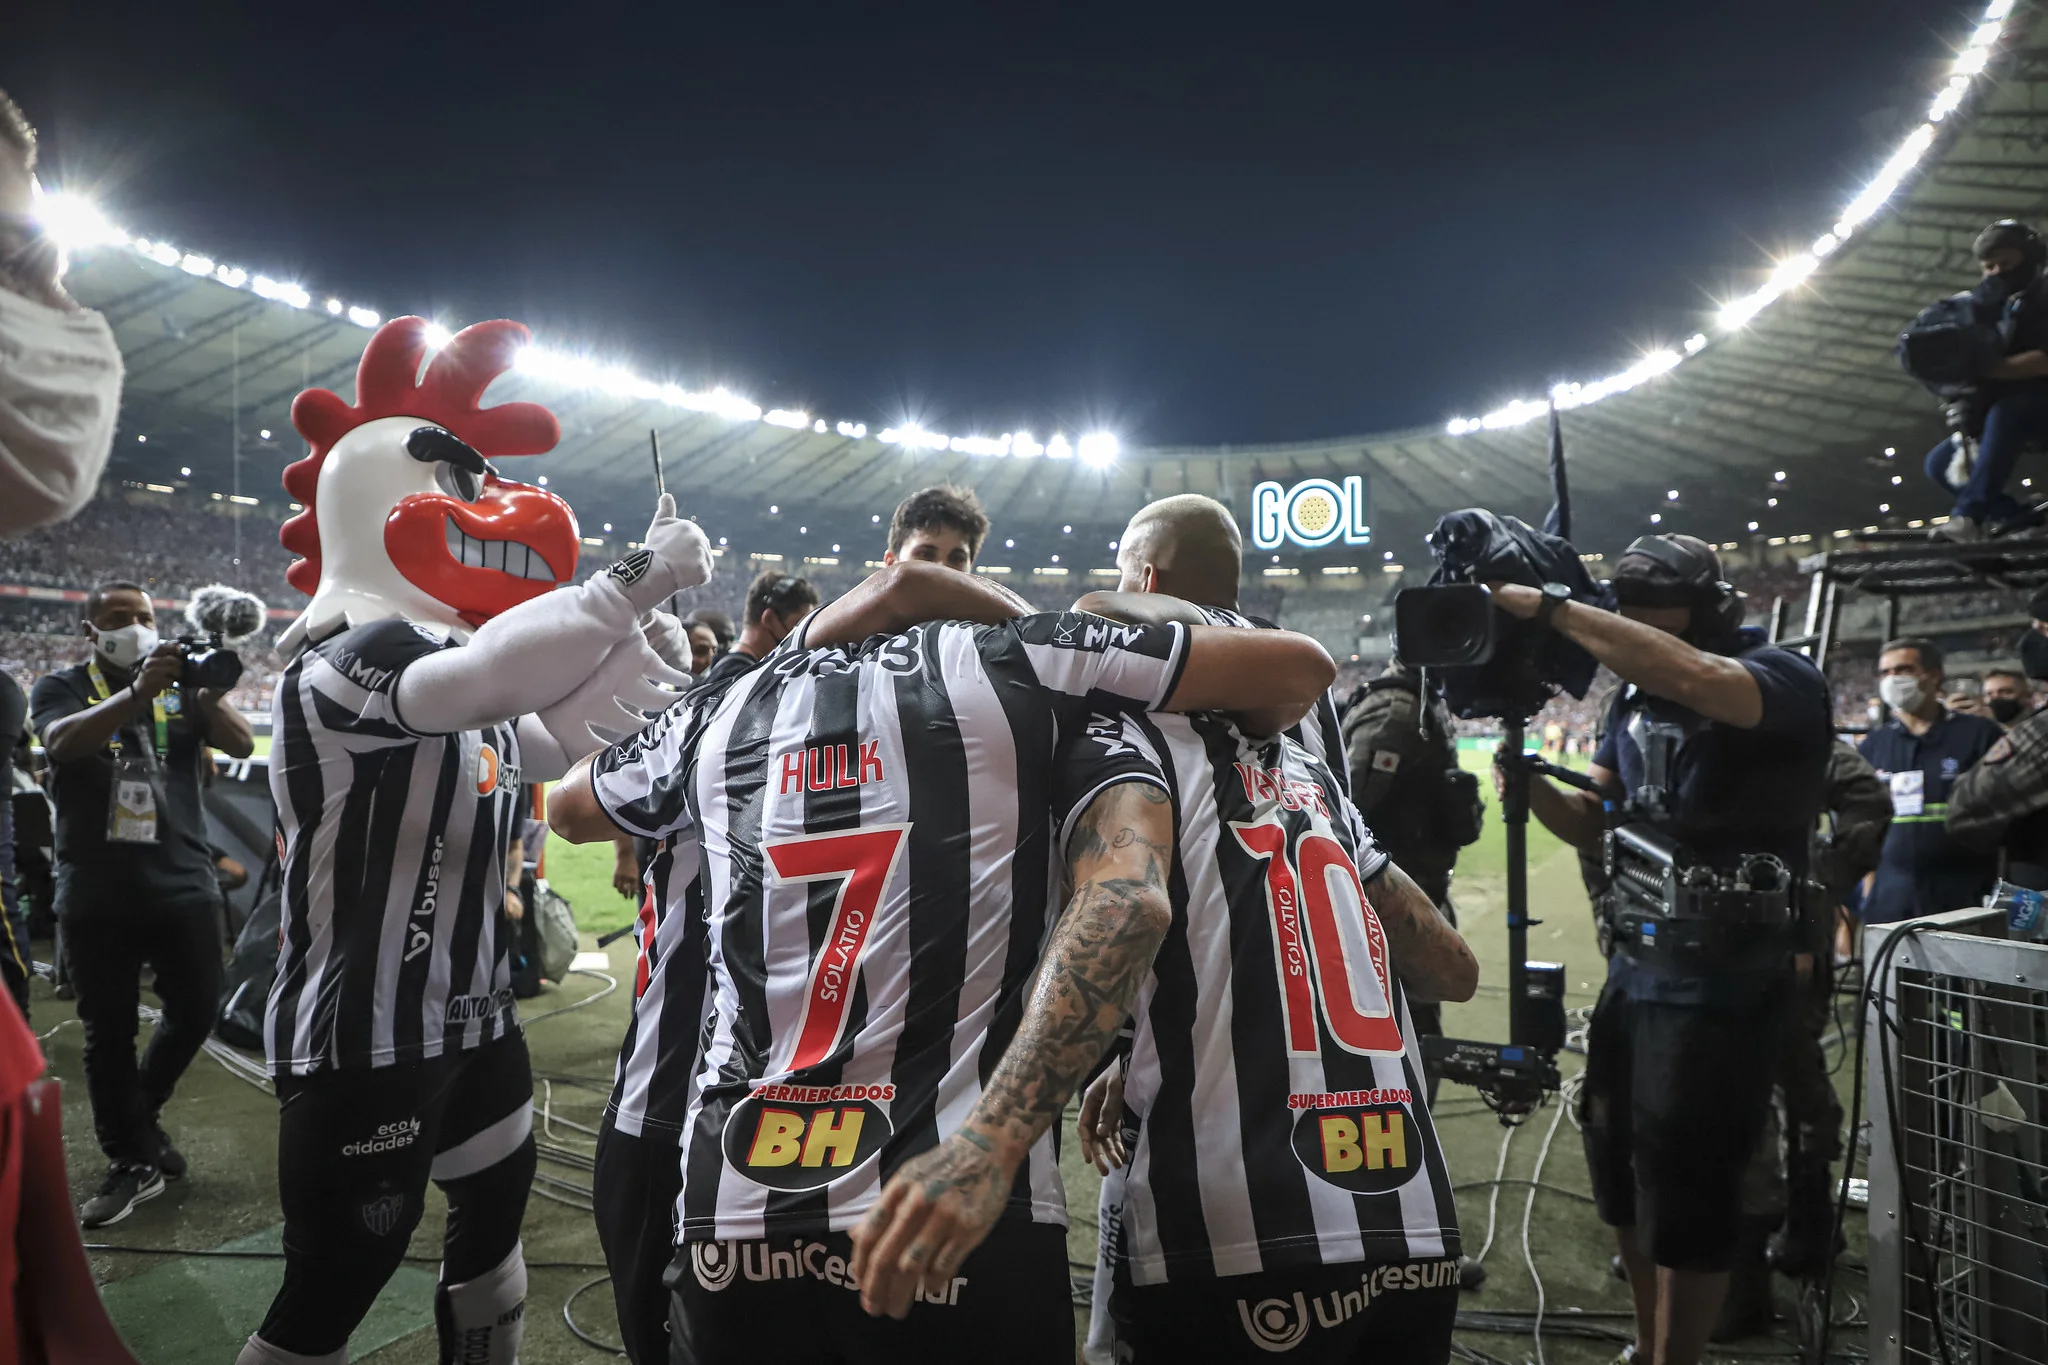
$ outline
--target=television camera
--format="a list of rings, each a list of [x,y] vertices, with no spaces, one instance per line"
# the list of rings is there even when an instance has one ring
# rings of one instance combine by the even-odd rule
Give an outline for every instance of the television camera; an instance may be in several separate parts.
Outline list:
[[[1524,753],[1526,721],[1559,689],[1583,697],[1598,666],[1583,649],[1539,624],[1512,619],[1494,607],[1487,582],[1506,581],[1540,588],[1560,583],[1573,599],[1605,604],[1604,595],[1567,541],[1513,518],[1469,508],[1443,517],[1427,539],[1439,566],[1428,585],[1396,594],[1396,646],[1402,659],[1425,670],[1426,682],[1459,717],[1497,717],[1504,727],[1502,817],[1506,835],[1509,950],[1509,1043],[1426,1037],[1423,1049],[1425,1065],[1443,1079],[1473,1086],[1506,1125],[1520,1123],[1560,1087],[1556,1056],[1565,1041],[1563,964],[1527,960],[1528,908],[1527,868],[1528,780],[1538,771],[1591,791],[1585,776]]]

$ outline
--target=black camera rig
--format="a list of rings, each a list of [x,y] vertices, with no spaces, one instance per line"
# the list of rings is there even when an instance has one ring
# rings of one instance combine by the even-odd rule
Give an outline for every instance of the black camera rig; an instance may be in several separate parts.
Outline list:
[[[1768,853],[1744,854],[1722,869],[1697,861],[1681,844],[1644,824],[1628,823],[1606,831],[1602,860],[1609,886],[1602,899],[1603,932],[1618,949],[1680,968],[1710,966],[1753,951],[1770,951],[1782,946],[1802,904],[1801,886],[1783,861]]]

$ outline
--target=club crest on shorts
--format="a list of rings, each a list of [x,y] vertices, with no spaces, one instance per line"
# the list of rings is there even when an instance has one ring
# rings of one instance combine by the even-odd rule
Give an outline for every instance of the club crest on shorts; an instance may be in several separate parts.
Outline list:
[[[724,1126],[722,1146],[728,1165],[753,1182],[776,1190],[817,1190],[839,1181],[876,1157],[893,1135],[892,1124],[875,1100],[893,1098],[894,1087],[849,1085],[822,1087],[767,1085],[734,1106]]]
[[[1416,1134],[1414,1117],[1404,1103],[1358,1104],[1303,1108],[1293,1127],[1292,1148],[1304,1167],[1312,1174],[1355,1195],[1383,1194],[1399,1188],[1415,1176],[1421,1165],[1421,1145]]]
[[[405,1205],[405,1197],[402,1192],[392,1191],[374,1198],[361,1206],[360,1213],[364,1226],[373,1236],[382,1237],[390,1235],[399,1225]]]

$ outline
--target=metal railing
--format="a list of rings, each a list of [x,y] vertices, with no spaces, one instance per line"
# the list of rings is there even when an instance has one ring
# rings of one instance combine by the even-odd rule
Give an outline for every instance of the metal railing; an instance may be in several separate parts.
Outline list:
[[[1873,1362],[1943,1365],[2035,1365],[2048,1360],[2048,1057],[2048,945],[2006,941],[1995,913],[1966,911],[1866,930],[1865,955],[1873,991],[1867,1009],[1870,1134],[1870,1356]]]

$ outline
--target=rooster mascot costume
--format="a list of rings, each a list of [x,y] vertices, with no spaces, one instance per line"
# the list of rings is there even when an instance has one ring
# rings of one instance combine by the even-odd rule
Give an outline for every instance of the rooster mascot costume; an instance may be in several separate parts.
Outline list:
[[[663,496],[641,550],[572,588],[580,538],[570,507],[549,492],[500,477],[491,460],[547,452],[560,438],[555,416],[531,402],[479,407],[485,388],[512,365],[527,329],[506,320],[471,325],[432,355],[423,318],[387,322],[364,350],[352,406],[324,389],[301,393],[291,414],[311,453],[285,470],[284,486],[306,509],[283,527],[282,543],[299,556],[287,576],[313,600],[279,643],[290,661],[275,690],[270,775],[279,820],[284,889],[280,958],[265,1017],[266,1052],[280,1101],[279,1184],[285,1219],[285,1282],[238,1365],[346,1361],[346,1341],[402,1259],[431,1178],[448,1204],[436,1309],[442,1361],[515,1361],[527,1282],[518,1233],[535,1166],[529,1063],[510,988],[507,847],[521,817],[520,784],[550,779],[675,698],[654,683],[686,684],[675,621],[654,609],[673,592],[707,581],[712,560],[704,534]]]

